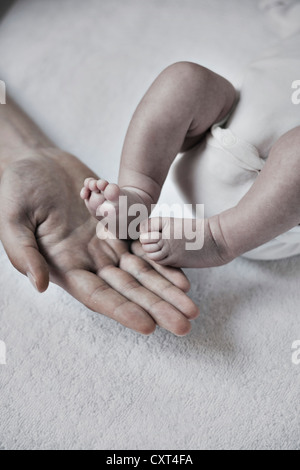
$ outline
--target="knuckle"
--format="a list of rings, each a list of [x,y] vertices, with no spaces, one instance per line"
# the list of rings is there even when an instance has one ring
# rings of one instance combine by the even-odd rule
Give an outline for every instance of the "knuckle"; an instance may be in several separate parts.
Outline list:
[[[196,65],[195,63],[188,61],[179,61],[172,64],[168,67],[168,69],[178,71],[182,71],[189,72],[193,71],[196,67],[199,68],[199,65]]]
[[[117,268],[112,264],[110,265],[106,265],[100,268],[97,273],[99,277],[103,278],[104,280],[107,276],[107,273],[111,273],[110,272],[115,270]]]
[[[138,269],[136,273],[136,275],[137,279],[141,278],[153,271],[153,269],[148,263],[144,262],[140,263],[139,264]]]
[[[122,253],[120,257],[119,266],[122,269],[126,269],[129,263],[133,263],[135,259],[135,256],[132,254],[128,252],[124,252],[126,253]]]
[[[149,311],[150,313],[155,315],[160,308],[160,306],[164,307],[165,303],[165,301],[161,299],[157,298],[157,300],[153,301],[153,302],[149,308]]]
[[[132,279],[126,283],[122,289],[124,293],[127,293],[132,291],[133,290],[137,289],[141,287],[139,283],[134,279]]]
[[[89,294],[86,300],[85,304],[90,310],[95,311],[96,311],[97,308],[96,307],[98,303],[99,299],[99,294],[103,294],[106,291],[110,289],[110,287],[106,284],[104,283],[96,288],[93,292]]]

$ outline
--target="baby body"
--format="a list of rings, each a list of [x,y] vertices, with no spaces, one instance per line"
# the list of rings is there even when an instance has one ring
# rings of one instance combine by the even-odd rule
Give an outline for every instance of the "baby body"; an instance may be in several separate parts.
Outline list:
[[[92,214],[100,220],[116,217],[120,226],[128,223],[127,214],[120,210],[119,195],[128,197],[128,206],[139,204],[146,209],[144,220],[140,225],[140,239],[146,255],[151,260],[166,265],[185,267],[218,266],[246,253],[250,257],[261,259],[271,259],[300,254],[300,124],[300,107],[291,99],[296,90],[291,87],[300,77],[300,36],[295,34],[284,40],[275,48],[258,61],[252,64],[247,71],[238,104],[236,104],[236,91],[226,79],[201,66],[186,62],[174,64],[163,71],[148,91],[136,110],[129,127],[123,149],[118,186],[102,180],[86,179],[81,195]],[[173,218],[148,218],[152,205],[157,203],[162,187],[171,165],[178,153],[184,152],[184,156],[179,164],[180,174],[185,176],[183,183],[188,187],[187,194],[191,202],[205,204],[206,218],[193,220],[193,233],[203,233],[204,246],[197,250],[188,250],[183,228],[187,221]]]

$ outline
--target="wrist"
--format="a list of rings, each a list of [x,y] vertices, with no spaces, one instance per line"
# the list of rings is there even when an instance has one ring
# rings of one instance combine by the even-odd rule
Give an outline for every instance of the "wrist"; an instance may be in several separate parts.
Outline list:
[[[21,160],[28,159],[37,158],[41,155],[49,156],[49,149],[54,149],[54,145],[33,122],[17,105],[8,95],[6,104],[0,106],[0,176],[7,167],[16,162]]]
[[[54,174],[63,171],[65,175],[68,175],[68,179],[76,190],[80,191],[83,182],[86,177],[92,176],[96,177],[91,170],[90,170],[75,157],[56,147],[38,127],[18,106],[10,97],[7,97],[7,103],[0,106],[0,180],[4,171],[9,167],[23,160],[40,162],[47,159],[52,163],[51,167]]]

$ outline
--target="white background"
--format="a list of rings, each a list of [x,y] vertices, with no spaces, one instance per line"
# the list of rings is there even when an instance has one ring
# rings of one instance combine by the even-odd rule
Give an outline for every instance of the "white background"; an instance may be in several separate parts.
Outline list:
[[[194,285],[190,294],[201,307],[201,313],[189,337],[179,339],[160,329],[147,339],[91,312],[53,285],[43,297],[33,291],[26,280],[13,269],[0,249],[0,339],[7,343],[7,366],[0,366],[0,448],[15,449],[268,449],[299,449],[299,367],[292,364],[292,342],[300,338],[299,315],[300,258],[274,263],[259,263],[239,259],[223,268],[186,271]],[[255,1],[249,0],[80,0],[18,1],[0,26],[0,78],[5,80],[12,95],[59,146],[75,154],[105,178],[116,180],[121,147],[129,120],[139,100],[152,81],[164,67],[178,60],[192,60],[211,68],[238,84],[242,68],[265,47],[276,40],[267,28]],[[169,180],[162,199],[175,201],[180,198]]]

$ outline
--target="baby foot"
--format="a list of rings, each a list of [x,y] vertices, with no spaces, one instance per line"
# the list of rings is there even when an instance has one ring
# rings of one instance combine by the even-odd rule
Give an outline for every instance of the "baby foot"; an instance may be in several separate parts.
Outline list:
[[[84,186],[82,189],[80,194],[82,199],[85,201],[86,206],[93,217],[98,218],[96,219],[102,218],[100,211],[101,208],[104,203],[107,202],[107,209],[110,210],[114,207],[114,204],[118,202],[120,194],[120,190],[118,186],[114,184],[110,184],[105,180],[102,179],[98,180],[91,178],[87,178],[84,182]]]
[[[146,254],[149,259],[163,265],[178,267],[187,267],[191,268],[200,267],[204,260],[202,250],[204,242],[205,228],[205,221],[198,219],[153,218],[145,221],[141,224],[140,229],[141,233],[140,237],[140,241]]]
[[[109,183],[104,179],[97,180],[93,178],[87,178],[85,182],[80,194],[92,216],[105,225],[113,238],[129,238],[136,239],[139,235],[137,230],[138,222],[133,227],[133,232],[128,233],[128,228],[131,222],[137,218],[131,216],[130,209],[132,206],[138,204],[139,212],[142,212],[142,220],[146,219],[149,215],[148,201],[145,201],[142,195],[142,191],[131,189],[121,189],[118,185]]]

